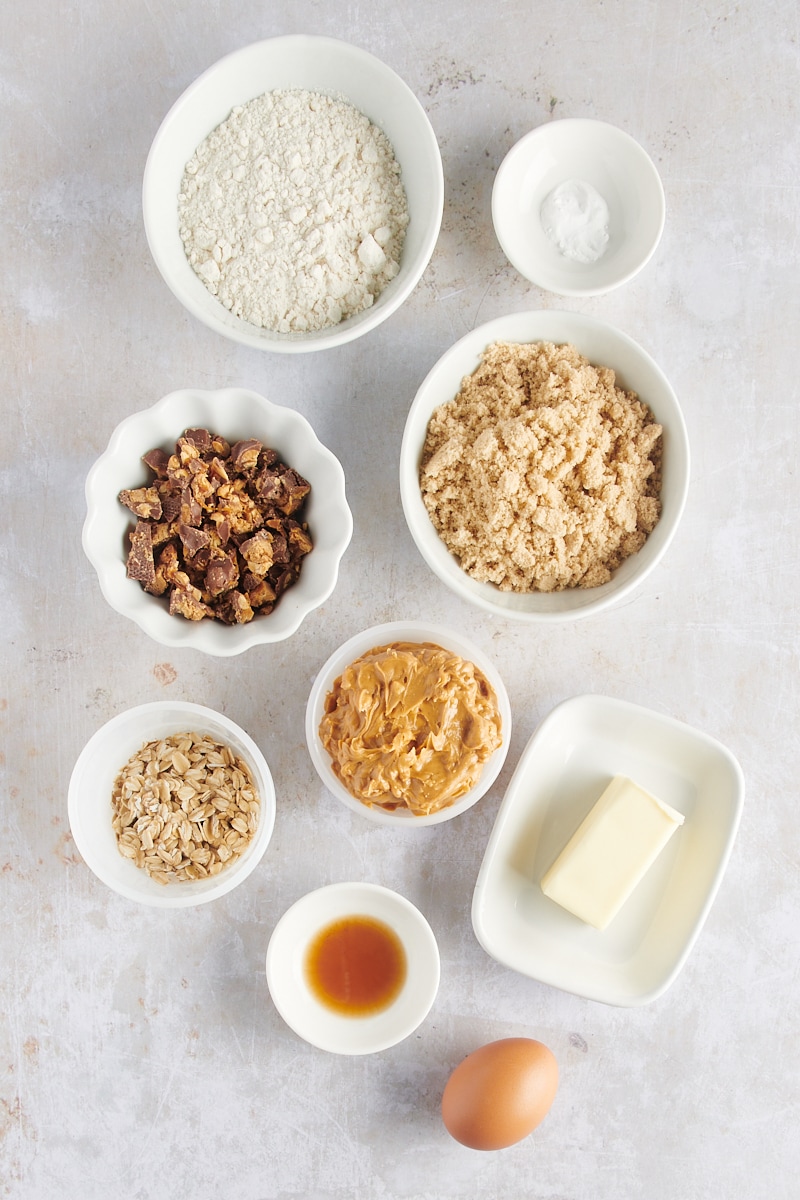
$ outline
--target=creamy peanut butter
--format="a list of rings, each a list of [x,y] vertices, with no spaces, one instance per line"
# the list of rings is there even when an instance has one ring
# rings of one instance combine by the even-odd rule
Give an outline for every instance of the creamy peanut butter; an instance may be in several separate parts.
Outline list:
[[[319,731],[322,744],[331,757],[335,773],[347,790],[364,804],[392,810],[406,806],[414,815],[427,815],[450,805],[476,784],[486,761],[500,745],[502,722],[493,688],[474,664],[432,643],[398,642],[372,649],[347,667],[328,694]]]

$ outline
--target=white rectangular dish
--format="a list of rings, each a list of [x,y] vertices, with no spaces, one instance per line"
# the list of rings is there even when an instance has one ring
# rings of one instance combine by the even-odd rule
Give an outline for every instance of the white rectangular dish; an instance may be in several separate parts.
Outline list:
[[[634,1006],[650,1002],[664,992],[682,968],[708,914],[732,850],[744,800],[744,780],[736,758],[716,740],[680,722],[628,702],[585,694],[558,705],[534,732],[512,777],[493,829],[475,887],[471,918],[477,939],[488,954],[507,967],[568,992],[613,1005]],[[624,774],[683,814],[686,821],[605,931],[596,930],[548,899],[541,891],[541,879],[613,776]]]

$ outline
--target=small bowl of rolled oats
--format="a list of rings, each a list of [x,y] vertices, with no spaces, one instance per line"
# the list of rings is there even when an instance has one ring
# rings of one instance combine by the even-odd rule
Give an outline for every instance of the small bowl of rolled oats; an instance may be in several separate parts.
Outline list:
[[[91,737],[75,764],[69,786],[68,807],[71,832],[84,861],[101,881],[124,897],[152,906],[174,908],[193,906],[219,898],[243,882],[259,863],[271,838],[275,816],[275,791],[268,764],[253,739],[227,716],[194,703],[166,701],[145,704],[117,714]]]

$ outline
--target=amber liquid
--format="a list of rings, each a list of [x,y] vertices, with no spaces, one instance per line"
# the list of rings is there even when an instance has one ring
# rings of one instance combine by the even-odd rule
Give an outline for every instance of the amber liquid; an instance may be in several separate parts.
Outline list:
[[[353,1016],[372,1015],[385,1009],[396,999],[406,979],[407,965],[403,944],[391,928],[381,921],[367,916],[353,915],[339,919],[320,930],[309,946],[305,962],[306,979],[314,995],[325,1006],[341,1014]]]

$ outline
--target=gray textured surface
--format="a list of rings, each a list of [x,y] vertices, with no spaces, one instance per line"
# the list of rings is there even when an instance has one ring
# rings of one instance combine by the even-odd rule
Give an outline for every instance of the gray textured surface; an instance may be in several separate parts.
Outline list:
[[[3,837],[0,852],[0,1194],[19,1200],[204,1197],[220,1200],[417,1200],[534,1196],[543,1200],[781,1200],[797,1194],[797,945],[798,502],[796,481],[800,78],[797,7],[788,3],[557,2],[264,4],[88,0],[69,12],[50,1],[3,8],[0,44],[3,395],[2,758]],[[442,146],[446,183],[444,227],[430,267],[406,306],[368,337],[320,356],[266,356],[222,340],[183,312],[155,271],[145,243],[138,200],[146,150],[163,115],[188,82],[225,52],[260,38],[294,31],[335,35],[369,49],[401,73],[426,108]],[[666,371],[684,408],[694,455],[691,494],[681,531],[661,566],[625,607],[573,626],[534,630],[487,618],[456,600],[429,575],[404,525],[395,477],[405,412],[427,369],[456,338],[487,318],[535,306],[575,308],[613,321],[643,344]],[[664,998],[641,1010],[620,1011],[559,993],[500,968],[476,944],[468,918],[472,887],[505,784],[535,724],[560,700],[587,690],[627,698],[694,724],[728,744],[744,768],[749,796],[729,871],[690,961]],[[356,529],[336,593],[290,641],[222,662],[160,648],[105,605],[80,545],[84,476],[118,421],[178,386],[248,386],[302,411],[345,466]],[[124,706],[178,696],[222,709],[258,739],[273,769],[279,804],[275,835],[261,866],[241,889],[211,907],[169,914],[137,908],[105,890],[79,859],[67,829],[66,794],[72,763],[92,731]],[[494,657],[508,685],[516,721],[508,762],[493,792],[458,821],[403,837],[349,814],[319,786],[303,744],[302,715],[314,672],[335,646],[361,628],[387,619],[424,617],[458,625]],[[662,173],[668,204],[667,230],[655,258],[635,281],[607,297],[570,302],[536,291],[508,266],[492,232],[489,205],[494,172],[511,143],[537,123],[572,115],[616,122],[644,144]],[[403,892],[425,912],[439,939],[444,974],[436,1006],[416,1035],[392,1050],[360,1061],[327,1056],[298,1041],[273,1010],[262,973],[266,943],[279,914],[306,890],[347,877],[382,882]],[[517,1033],[545,1040],[559,1059],[563,1079],[553,1112],[532,1139],[497,1155],[466,1151],[447,1137],[437,1109],[449,1070],[478,1043]]]

